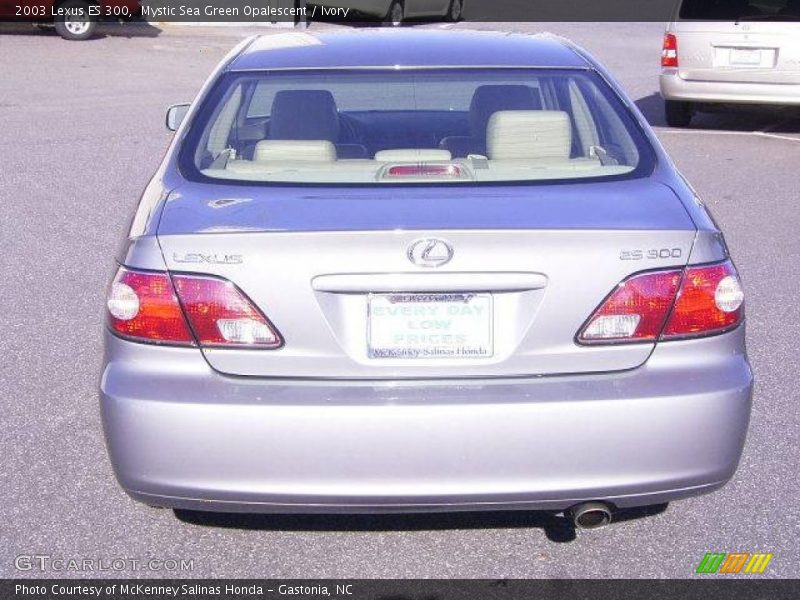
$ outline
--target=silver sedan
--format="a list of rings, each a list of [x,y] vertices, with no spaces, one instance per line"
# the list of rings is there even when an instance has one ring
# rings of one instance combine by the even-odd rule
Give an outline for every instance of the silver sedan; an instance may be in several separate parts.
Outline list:
[[[552,36],[386,30],[341,34],[248,38],[222,62],[191,105],[171,107],[166,123],[178,133],[144,193],[121,252],[107,301],[106,351],[99,391],[109,452],[119,482],[132,497],[151,505],[208,510],[271,512],[334,512],[541,509],[567,512],[579,527],[604,526],[618,509],[660,503],[713,491],[732,478],[748,428],[753,380],[744,345],[744,292],[719,228],[664,152],[644,118],[601,66],[581,49]]]

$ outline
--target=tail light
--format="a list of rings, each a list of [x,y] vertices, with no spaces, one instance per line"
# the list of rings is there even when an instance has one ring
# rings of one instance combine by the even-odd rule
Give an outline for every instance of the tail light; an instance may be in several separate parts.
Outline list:
[[[729,261],[721,264],[698,267],[690,267],[686,269],[680,291],[673,310],[662,334],[662,339],[670,339],[717,333],[733,328],[743,320],[743,310],[744,294],[735,269]]]
[[[178,296],[192,328],[201,346],[277,348],[283,344],[281,338],[266,318],[235,285],[224,279],[206,276],[182,275],[174,275],[173,279]]]
[[[664,37],[662,52],[661,67],[676,68],[679,66],[678,56],[677,37],[671,33],[667,33]]]
[[[169,277],[166,273],[137,271],[120,268],[111,286],[107,302],[109,328],[119,335],[133,340],[184,345],[192,345],[194,340],[180,307]]]
[[[657,339],[663,328],[679,287],[682,275],[682,270],[669,270],[636,275],[620,283],[595,312],[581,332],[579,340],[585,343],[625,341],[653,341]]]
[[[742,320],[744,295],[736,272],[729,260],[718,264],[648,272],[635,275],[620,283],[592,315],[577,337],[578,343],[593,344],[647,342],[705,336],[723,332],[736,327]]]
[[[121,266],[112,284],[107,303],[109,327],[118,335],[132,340],[159,343],[221,347],[276,348],[282,345],[282,339],[266,318],[232,282],[211,276],[177,275],[171,277],[165,272],[134,271]]]

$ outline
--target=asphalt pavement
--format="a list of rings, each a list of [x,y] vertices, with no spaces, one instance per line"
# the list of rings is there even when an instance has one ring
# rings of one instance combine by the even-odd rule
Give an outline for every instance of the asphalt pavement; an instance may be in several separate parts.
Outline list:
[[[113,258],[144,185],[156,167],[170,138],[162,123],[168,104],[191,100],[214,65],[248,31],[236,28],[152,27],[133,29],[106,26],[104,38],[76,44],[20,26],[0,28],[0,357],[0,577],[84,576],[88,573],[24,567],[17,556],[46,555],[54,559],[192,560],[192,571],[141,571],[130,566],[103,574],[136,577],[489,577],[690,577],[706,552],[771,552],[775,555],[763,577],[795,577],[800,563],[800,448],[800,421],[798,300],[800,296],[800,114],[766,111],[702,116],[696,130],[671,130],[664,125],[658,88],[661,24],[579,24],[460,24],[456,26],[517,31],[556,31],[582,44],[609,67],[653,124],[665,146],[721,224],[746,287],[748,344],[757,382],[751,426],[742,462],[732,482],[717,493],[678,502],[653,515],[636,514],[605,529],[575,534],[558,521],[536,513],[497,513],[421,516],[259,517],[183,514],[148,508],[129,499],[115,482],[105,450],[97,403],[104,293],[113,270]]]

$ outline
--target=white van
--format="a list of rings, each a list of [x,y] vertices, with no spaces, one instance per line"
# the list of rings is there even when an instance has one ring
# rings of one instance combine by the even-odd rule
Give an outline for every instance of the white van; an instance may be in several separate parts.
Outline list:
[[[747,104],[800,105],[800,0],[684,0],[678,4],[673,20],[668,24],[663,46],[660,86],[664,99],[667,124],[673,127],[687,127],[696,112],[715,104]]]

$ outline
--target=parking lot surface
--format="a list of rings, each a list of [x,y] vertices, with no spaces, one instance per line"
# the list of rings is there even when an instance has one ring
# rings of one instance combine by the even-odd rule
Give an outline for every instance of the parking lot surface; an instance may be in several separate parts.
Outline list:
[[[157,165],[170,138],[162,123],[166,105],[191,99],[214,65],[246,31],[234,28],[165,27],[105,28],[105,37],[77,44],[20,26],[0,31],[0,56],[4,57],[0,85],[0,271],[3,283],[0,299],[0,420],[0,577],[84,576],[88,573],[15,568],[15,557],[38,554],[70,559],[192,559],[191,572],[123,570],[104,573],[118,576],[269,577],[691,577],[706,552],[774,552],[765,576],[795,577],[800,558],[800,480],[795,473],[800,462],[799,322],[800,257],[800,113],[765,111],[701,116],[696,129],[676,131],[664,126],[658,87],[661,24],[458,24],[462,27],[528,32],[551,30],[576,40],[608,66],[655,127],[663,143],[721,224],[746,287],[748,343],[757,382],[751,426],[742,463],[733,481],[717,493],[672,504],[662,513],[621,521],[601,530],[574,534],[555,520],[533,512],[418,516],[260,517],[184,514],[152,509],[131,501],[116,484],[105,451],[97,403],[104,293],[114,267],[113,258],[141,191]]]

